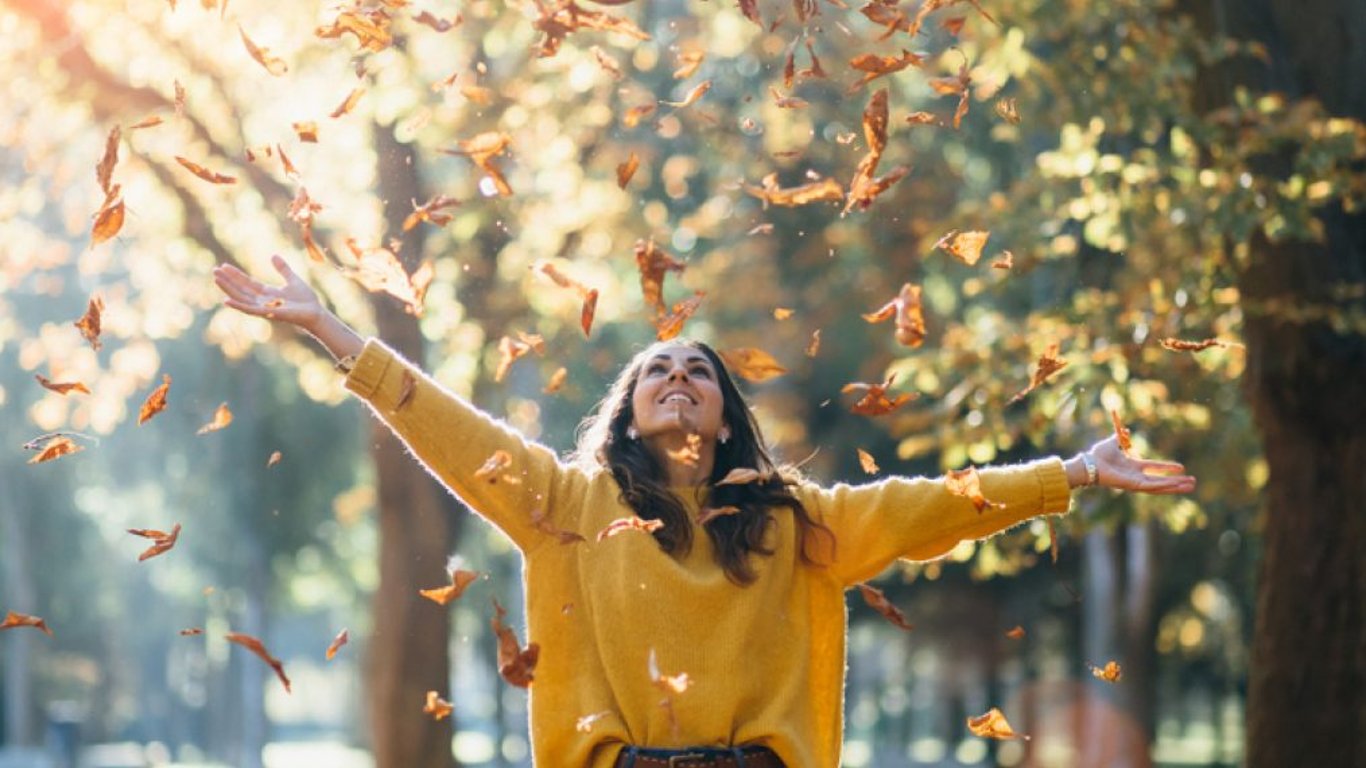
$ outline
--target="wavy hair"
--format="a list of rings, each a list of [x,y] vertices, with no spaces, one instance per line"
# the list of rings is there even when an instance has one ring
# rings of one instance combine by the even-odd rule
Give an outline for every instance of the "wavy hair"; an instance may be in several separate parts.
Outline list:
[[[639,439],[629,439],[627,429],[634,421],[633,400],[635,388],[647,364],[664,346],[683,346],[699,350],[713,365],[723,397],[722,416],[732,435],[726,443],[717,443],[712,471],[707,486],[699,491],[711,507],[734,505],[741,512],[714,518],[704,525],[720,564],[732,582],[742,585],[752,583],[757,576],[749,555],[772,556],[773,550],[764,546],[763,539],[775,509],[787,507],[797,523],[799,553],[804,564],[819,565],[829,560],[810,554],[816,538],[825,538],[831,557],[835,543],[832,530],[812,517],[792,490],[801,477],[794,467],[776,465],[763,439],[759,425],[721,357],[707,344],[691,340],[675,340],[655,344],[636,355],[613,382],[606,396],[580,426],[572,460],[589,471],[610,470],[620,489],[620,500],[642,518],[662,520],[665,525],[653,534],[665,552],[676,556],[688,553],[693,543],[693,529],[683,502],[669,489],[666,469]],[[736,467],[756,469],[765,479],[746,484],[714,485]]]

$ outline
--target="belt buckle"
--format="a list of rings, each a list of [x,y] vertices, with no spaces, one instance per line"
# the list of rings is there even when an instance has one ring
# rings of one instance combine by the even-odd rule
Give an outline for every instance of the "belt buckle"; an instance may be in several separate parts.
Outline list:
[[[711,761],[706,754],[699,753],[689,753],[685,754],[672,756],[668,758],[668,768],[687,768],[691,765],[703,765]]]

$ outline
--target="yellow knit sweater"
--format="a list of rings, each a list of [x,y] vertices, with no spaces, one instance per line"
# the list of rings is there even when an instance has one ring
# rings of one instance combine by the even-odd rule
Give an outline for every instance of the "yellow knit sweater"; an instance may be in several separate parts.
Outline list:
[[[823,568],[804,565],[799,557],[794,520],[784,509],[768,532],[775,555],[754,557],[758,580],[744,588],[729,581],[714,559],[710,539],[699,529],[690,554],[677,558],[664,553],[652,537],[632,530],[597,543],[596,534],[610,522],[634,513],[619,501],[615,479],[606,471],[588,473],[559,461],[550,449],[528,441],[429,379],[378,341],[369,340],[346,383],[442,483],[510,538],[523,555],[528,637],[542,646],[530,699],[530,733],[537,766],[609,768],[624,744],[652,747],[766,745],[791,768],[832,768],[840,762],[846,634],[845,589],[875,576],[898,558],[926,560],[944,555],[962,540],[984,538],[1034,516],[1067,511],[1071,493],[1059,459],[981,472],[984,494],[1007,506],[978,513],[967,499],[946,493],[941,480],[894,478],[863,486],[801,486],[796,493],[811,514],[833,529],[837,542],[834,562]],[[677,732],[647,669],[652,649],[662,675],[688,674],[692,686],[672,699]],[[476,480],[475,471],[498,449],[510,452],[519,484]],[[552,526],[581,534],[587,542],[566,544],[536,528],[531,513],[545,511]],[[397,408],[406,370],[417,387],[402,408]],[[600,713],[588,733],[575,729],[579,718]],[[695,513],[694,494],[682,494]]]

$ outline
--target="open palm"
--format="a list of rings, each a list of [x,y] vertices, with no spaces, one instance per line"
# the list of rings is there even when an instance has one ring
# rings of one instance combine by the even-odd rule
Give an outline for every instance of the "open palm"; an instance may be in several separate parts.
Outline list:
[[[317,322],[324,310],[318,295],[279,255],[272,256],[272,264],[284,279],[284,284],[279,286],[265,284],[230,264],[219,265],[212,271],[215,283],[226,295],[225,304],[244,313],[289,323],[306,328]]]

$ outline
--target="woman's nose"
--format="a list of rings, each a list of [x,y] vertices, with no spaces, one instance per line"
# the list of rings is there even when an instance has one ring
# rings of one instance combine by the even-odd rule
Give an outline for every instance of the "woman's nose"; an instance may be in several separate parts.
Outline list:
[[[688,377],[687,374],[686,369],[680,366],[671,369],[668,379],[671,382],[678,380],[686,382]]]

